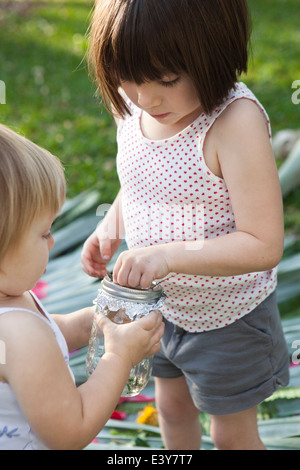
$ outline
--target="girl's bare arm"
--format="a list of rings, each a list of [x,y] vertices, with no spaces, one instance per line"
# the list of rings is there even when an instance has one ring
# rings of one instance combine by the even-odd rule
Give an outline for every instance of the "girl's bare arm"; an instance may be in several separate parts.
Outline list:
[[[223,236],[199,241],[177,242],[133,250],[122,253],[115,264],[114,281],[126,285],[147,287],[155,279],[165,277],[171,272],[179,272],[189,274],[209,276],[230,276],[271,269],[278,264],[282,256],[284,239],[282,197],[275,161],[264,117],[258,107],[248,100],[239,100],[228,108],[216,122],[213,127],[215,148],[223,178],[227,186],[235,217],[237,231]]]

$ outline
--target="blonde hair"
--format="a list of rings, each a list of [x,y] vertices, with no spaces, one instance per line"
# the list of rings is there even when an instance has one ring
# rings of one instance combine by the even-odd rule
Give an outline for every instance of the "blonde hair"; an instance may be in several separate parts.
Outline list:
[[[0,264],[9,248],[19,243],[22,237],[34,220],[45,212],[49,212],[55,214],[60,210],[65,198],[66,187],[63,168],[60,161],[50,153],[27,139],[11,130],[5,126],[0,124],[0,209],[1,213],[0,228]]]

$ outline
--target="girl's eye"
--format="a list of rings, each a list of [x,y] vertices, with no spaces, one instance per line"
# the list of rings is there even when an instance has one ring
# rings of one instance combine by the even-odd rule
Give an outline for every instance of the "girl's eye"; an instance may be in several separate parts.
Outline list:
[[[52,236],[51,232],[48,233],[43,236],[43,237],[48,240],[48,238],[49,240]]]
[[[160,82],[162,86],[168,87],[172,87],[176,85],[179,82],[180,78],[181,77],[177,77],[176,79],[169,81],[162,81]]]

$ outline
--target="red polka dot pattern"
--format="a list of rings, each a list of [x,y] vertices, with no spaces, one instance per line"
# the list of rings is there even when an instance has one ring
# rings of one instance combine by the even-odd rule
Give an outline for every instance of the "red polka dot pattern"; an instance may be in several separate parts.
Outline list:
[[[270,129],[269,119],[264,109],[244,83],[239,83],[224,103],[209,116],[202,114],[189,126],[177,135],[163,141],[151,141],[143,136],[140,124],[141,111],[130,103],[132,114],[118,126],[118,150],[117,165],[122,191],[123,216],[125,224],[127,245],[130,249],[164,243],[189,240],[203,240],[231,233],[236,230],[234,215],[225,182],[210,171],[203,158],[203,145],[206,134],[221,113],[235,100],[245,98],[252,100],[259,106],[264,113]],[[167,277],[162,284],[167,295],[167,300],[162,310],[165,317],[170,321],[191,332],[200,332],[223,327],[235,321],[251,311],[276,288],[277,268],[270,271],[230,277],[197,276],[178,274]]]

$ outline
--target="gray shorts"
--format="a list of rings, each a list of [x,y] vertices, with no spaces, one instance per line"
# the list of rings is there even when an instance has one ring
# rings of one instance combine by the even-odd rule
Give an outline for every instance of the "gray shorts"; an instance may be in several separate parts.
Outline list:
[[[251,312],[234,323],[221,329],[200,333],[189,333],[165,320],[165,333],[163,338],[161,350],[155,357],[153,363],[153,376],[173,379],[184,375],[194,403],[199,410],[214,415],[222,415],[235,413],[249,409],[257,405],[272,394],[280,386],[286,386],[289,381],[289,355],[283,332],[276,300],[276,294],[274,293]]]

